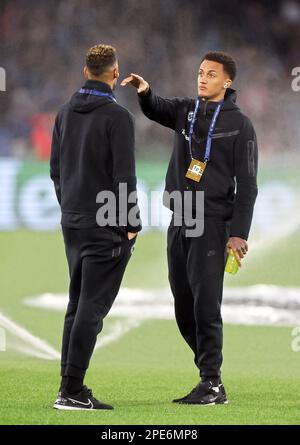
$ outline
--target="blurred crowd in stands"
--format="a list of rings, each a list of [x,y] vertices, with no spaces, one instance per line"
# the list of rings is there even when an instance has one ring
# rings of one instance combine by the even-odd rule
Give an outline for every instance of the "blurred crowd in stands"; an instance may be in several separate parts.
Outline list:
[[[60,106],[84,83],[82,72],[86,50],[97,42],[112,44],[118,50],[121,79],[131,72],[139,73],[148,80],[154,90],[162,96],[195,96],[197,72],[201,55],[210,50],[226,50],[236,58],[238,67],[237,79],[234,85],[238,92],[238,103],[242,109],[254,122],[258,135],[260,150],[263,155],[300,150],[300,132],[298,123],[300,94],[291,89],[292,68],[300,65],[300,0],[229,1],[208,0],[78,0],[0,0],[0,64],[6,71],[6,92],[0,92],[0,156],[35,157],[46,160],[49,155],[53,119]],[[131,87],[124,89],[119,86],[116,91],[117,100],[136,115],[137,151],[142,158],[148,152],[163,156],[169,151],[172,134],[145,118],[140,112],[135,92]]]

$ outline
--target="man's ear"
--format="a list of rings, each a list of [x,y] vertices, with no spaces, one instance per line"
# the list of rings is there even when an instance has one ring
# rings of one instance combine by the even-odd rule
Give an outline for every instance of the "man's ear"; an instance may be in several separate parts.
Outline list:
[[[83,71],[84,77],[87,81],[88,79],[88,69],[86,65],[85,64]]]
[[[114,78],[114,79],[118,79],[120,74],[119,75],[119,71],[118,68],[114,68],[113,72]]]
[[[232,80],[230,79],[226,79],[225,83],[224,84],[224,88],[227,88],[231,86],[232,82]]]

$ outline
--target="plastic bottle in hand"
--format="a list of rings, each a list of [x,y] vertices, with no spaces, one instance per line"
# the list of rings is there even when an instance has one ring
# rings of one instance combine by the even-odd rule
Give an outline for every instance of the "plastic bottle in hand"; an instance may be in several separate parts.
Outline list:
[[[226,272],[232,274],[236,274],[239,268],[239,265],[231,248],[226,263],[225,270]]]

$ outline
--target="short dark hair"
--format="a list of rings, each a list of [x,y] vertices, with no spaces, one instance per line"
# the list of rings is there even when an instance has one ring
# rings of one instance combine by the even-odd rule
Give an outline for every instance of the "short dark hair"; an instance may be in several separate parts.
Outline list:
[[[87,51],[86,56],[86,65],[91,74],[98,76],[104,73],[110,67],[114,65],[117,60],[116,49],[109,45],[103,44],[99,44],[92,47]]]
[[[217,62],[223,65],[224,70],[229,76],[229,77],[232,81],[235,79],[237,70],[236,62],[234,60],[228,53],[221,51],[212,51],[207,53],[202,57],[201,64],[204,60],[208,60]]]

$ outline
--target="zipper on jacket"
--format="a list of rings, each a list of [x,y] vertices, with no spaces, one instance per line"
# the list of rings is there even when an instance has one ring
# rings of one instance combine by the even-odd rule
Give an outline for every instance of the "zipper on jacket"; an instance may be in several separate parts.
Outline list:
[[[204,100],[204,106],[203,115],[206,116],[206,112],[208,101],[206,100]]]

